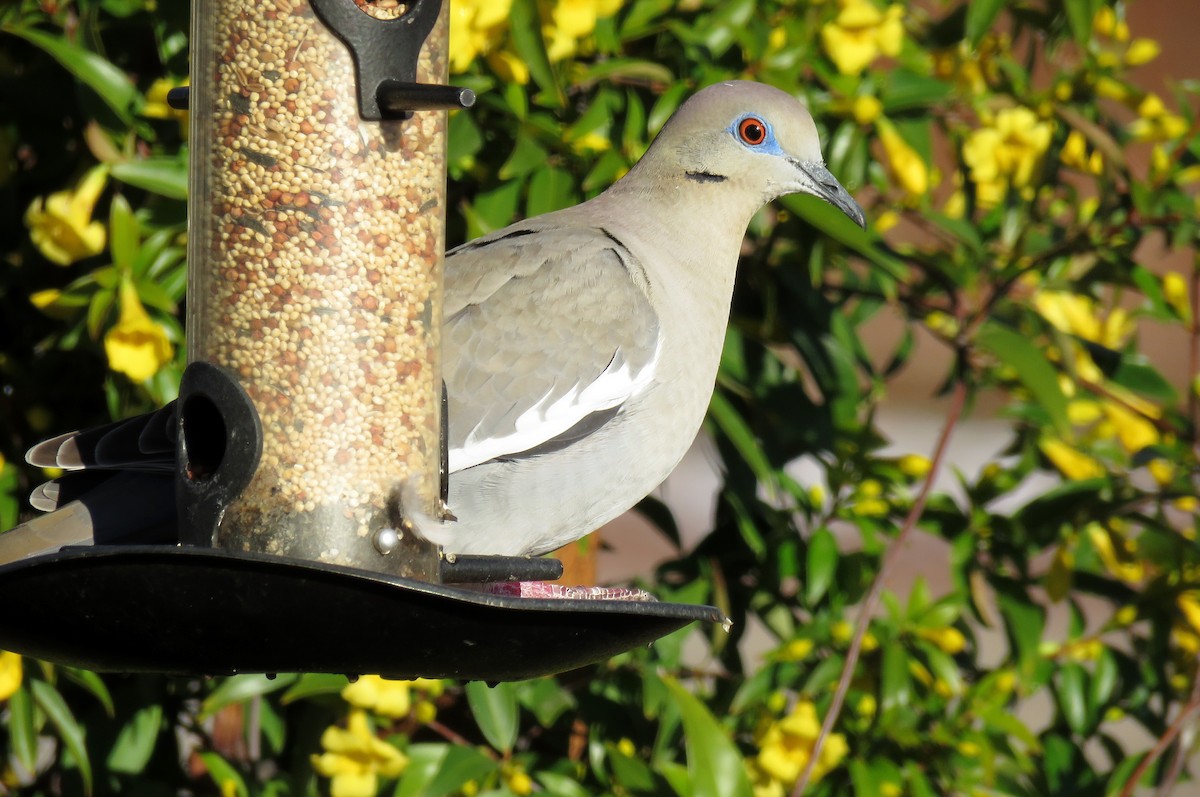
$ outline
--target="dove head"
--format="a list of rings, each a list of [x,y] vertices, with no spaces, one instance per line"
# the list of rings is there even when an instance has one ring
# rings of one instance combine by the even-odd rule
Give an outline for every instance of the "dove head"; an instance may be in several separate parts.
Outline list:
[[[663,184],[705,186],[721,192],[727,200],[742,196],[751,214],[768,202],[786,194],[805,193],[816,196],[835,206],[861,226],[866,226],[863,210],[824,165],[816,126],[806,107],[788,93],[763,84],[746,81],[731,81],[710,86],[694,94],[670,119],[630,176]]]

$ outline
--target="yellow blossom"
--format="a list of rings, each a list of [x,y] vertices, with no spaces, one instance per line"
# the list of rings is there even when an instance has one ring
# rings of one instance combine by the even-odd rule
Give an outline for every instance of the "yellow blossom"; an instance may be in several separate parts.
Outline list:
[[[450,71],[457,73],[465,71],[476,58],[493,50],[503,38],[508,25],[512,0],[451,0],[450,11],[451,16],[449,50]]]
[[[1129,89],[1125,84],[1106,76],[1102,76],[1096,79],[1095,90],[1098,96],[1124,102],[1129,96]]]
[[[916,632],[920,637],[930,642],[947,654],[954,655],[965,649],[966,643],[965,636],[958,629],[950,627],[920,629]]]
[[[1178,595],[1176,601],[1178,607],[1183,617],[1192,630],[1200,635],[1200,592],[1190,591]]]
[[[1167,303],[1185,324],[1190,324],[1192,320],[1192,310],[1189,295],[1189,291],[1186,279],[1180,274],[1176,272],[1169,272],[1162,277],[1162,290]]]
[[[963,146],[963,158],[970,169],[979,203],[982,207],[991,207],[998,203],[1009,186],[1018,189],[1029,188],[1051,140],[1053,129],[1052,122],[1041,121],[1033,111],[1023,106],[1001,110],[989,125],[971,132]]]
[[[880,118],[883,108],[881,101],[871,95],[859,95],[853,101],[850,108],[851,115],[857,124],[866,126]]]
[[[873,717],[877,710],[877,701],[874,695],[868,693],[862,696],[855,705],[855,710],[860,716],[867,717]]]
[[[637,748],[634,742],[627,737],[622,737],[617,744],[617,748],[619,752],[627,757],[632,758],[637,755]]]
[[[44,310],[58,301],[62,294],[61,290],[57,289],[45,289],[34,293],[30,295],[30,301],[34,306],[40,310]]]
[[[909,198],[915,198],[924,195],[928,189],[929,178],[927,166],[921,157],[900,135],[893,125],[885,120],[879,120],[879,138],[888,159],[889,173],[896,184],[900,186]]]
[[[508,50],[501,50],[487,55],[488,64],[502,80],[520,85],[526,85],[530,77],[529,67],[519,56]]]
[[[343,688],[341,695],[348,703],[357,708],[369,709],[380,715],[396,718],[407,716],[411,709],[410,682],[403,680],[388,680],[376,675],[365,675]]]
[[[1136,140],[1148,142],[1163,142],[1176,140],[1188,132],[1188,124],[1184,118],[1167,110],[1158,94],[1148,93],[1137,107],[1138,118],[1129,125],[1129,132]]]
[[[1105,401],[1101,407],[1125,451],[1131,454],[1135,454],[1145,448],[1159,442],[1160,437],[1155,425],[1141,415],[1114,401]]]
[[[975,48],[964,40],[951,47],[932,51],[934,74],[940,78],[953,81],[961,93],[979,95],[987,91],[989,84],[997,81],[1001,75],[998,57],[1011,50],[1011,38],[1006,34],[986,34]]]
[[[346,730],[333,726],[326,729],[320,738],[324,753],[312,757],[313,769],[321,775],[331,778],[331,797],[374,797],[378,789],[378,776],[398,777],[407,766],[408,758],[395,747],[376,737],[370,726],[365,711],[355,710],[349,714]]]
[[[1131,42],[1123,57],[1124,62],[1126,66],[1135,67],[1148,63],[1158,57],[1161,52],[1161,47],[1155,40],[1147,38],[1138,38]]]
[[[1103,171],[1103,155],[1098,151],[1094,151],[1088,156],[1086,140],[1083,134],[1079,130],[1074,130],[1068,135],[1060,152],[1060,157],[1063,164],[1083,172],[1098,175]]]
[[[1118,579],[1130,585],[1139,582],[1145,577],[1145,567],[1143,562],[1134,557],[1135,549],[1131,551],[1129,545],[1132,541],[1117,537],[1122,544],[1118,546],[1114,544],[1115,532],[1102,526],[1098,523],[1092,522],[1085,528],[1088,538],[1108,573]]]
[[[1127,41],[1129,37],[1129,31],[1127,23],[1123,20],[1118,19],[1116,12],[1112,7],[1107,5],[1101,7],[1096,13],[1093,19],[1093,31],[1099,35],[1110,38],[1120,42]]]
[[[133,382],[142,382],[150,378],[173,358],[173,349],[162,326],[152,320],[141,303],[134,285],[126,279],[120,288],[120,315],[117,324],[111,328],[105,336],[104,345],[110,368],[129,377]]]
[[[757,740],[759,752],[755,759],[758,767],[772,779],[788,787],[794,785],[809,762],[820,730],[820,724],[815,707],[811,702],[803,701],[798,703],[788,715],[769,725]],[[812,772],[811,782],[815,783],[839,764],[849,750],[843,734],[830,734],[826,739]]]
[[[502,768],[501,776],[504,783],[511,792],[519,797],[525,797],[533,792],[533,780],[524,769],[518,765],[508,764]]]
[[[575,55],[581,42],[591,36],[598,20],[613,16],[620,8],[624,0],[556,0],[550,12],[550,19],[543,29],[543,35],[547,43],[547,54],[550,60],[556,62]]]
[[[50,261],[63,266],[100,253],[104,248],[106,240],[106,228],[102,222],[91,220],[95,205],[107,182],[108,169],[102,165],[90,169],[74,190],[67,190],[36,198],[26,211],[24,222],[29,229],[31,240],[41,253]]]
[[[928,457],[918,454],[908,454],[901,457],[898,463],[898,466],[902,473],[911,478],[916,479],[924,478],[930,471],[932,464]]]
[[[145,96],[145,101],[140,111],[141,115],[146,117],[167,120],[173,119],[177,122],[181,136],[186,139],[188,134],[188,111],[174,108],[168,104],[168,95],[171,90],[183,84],[183,82],[164,77],[155,80],[147,90]]]
[[[1063,475],[1072,480],[1081,480],[1104,477],[1106,469],[1095,459],[1081,452],[1061,439],[1052,437],[1045,437],[1039,443],[1039,449]]]
[[[771,658],[776,661],[787,662],[792,662],[801,661],[808,657],[814,647],[814,642],[810,639],[797,638],[792,640],[775,650]]]
[[[904,10],[901,5],[895,3],[882,12],[869,0],[839,0],[840,11],[835,19],[825,24],[821,30],[821,39],[824,50],[840,72],[847,75],[858,74],[880,55],[895,56],[900,52],[904,33],[902,21]]]
[[[880,797],[902,797],[903,791],[900,785],[894,782],[889,781],[879,784],[879,791]]]
[[[0,701],[8,700],[17,690],[21,686],[23,675],[22,659],[19,654],[6,651],[0,651]]]

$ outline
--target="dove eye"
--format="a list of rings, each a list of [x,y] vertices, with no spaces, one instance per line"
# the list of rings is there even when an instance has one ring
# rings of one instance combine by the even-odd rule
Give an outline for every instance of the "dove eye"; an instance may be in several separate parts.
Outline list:
[[[750,146],[757,146],[762,144],[767,138],[767,124],[757,117],[750,116],[741,120],[737,126],[737,133],[741,141]]]

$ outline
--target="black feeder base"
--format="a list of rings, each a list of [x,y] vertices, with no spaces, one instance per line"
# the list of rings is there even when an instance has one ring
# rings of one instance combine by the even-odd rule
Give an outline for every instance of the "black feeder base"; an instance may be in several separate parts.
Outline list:
[[[497,681],[517,680],[551,674],[594,663],[652,641],[696,621],[727,622],[721,612],[712,607],[652,602],[507,597],[377,574],[357,569],[219,549],[157,546],[81,546],[0,566],[0,648],[48,661],[100,671],[200,676],[240,673],[314,672]]]

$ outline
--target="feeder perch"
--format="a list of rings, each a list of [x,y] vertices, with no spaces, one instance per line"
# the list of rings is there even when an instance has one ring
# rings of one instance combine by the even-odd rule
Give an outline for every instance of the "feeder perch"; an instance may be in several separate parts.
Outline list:
[[[437,0],[419,0],[384,9],[367,0],[198,0],[193,5],[191,86],[169,99],[191,111],[189,208],[188,365],[174,407],[121,427],[121,434],[160,436],[174,450],[177,527],[156,544],[93,544],[6,561],[5,550],[20,549],[22,526],[0,537],[0,604],[15,608],[0,615],[0,648],[95,670],[189,675],[302,671],[501,680],[532,677],[577,667],[641,645],[696,620],[724,621],[714,608],[650,602],[506,597],[479,591],[482,582],[558,579],[558,561],[515,557],[449,557],[411,531],[407,517],[445,512],[444,402],[439,367],[447,109],[474,104],[470,90],[447,86],[448,7]],[[85,498],[58,511],[98,512]]]

